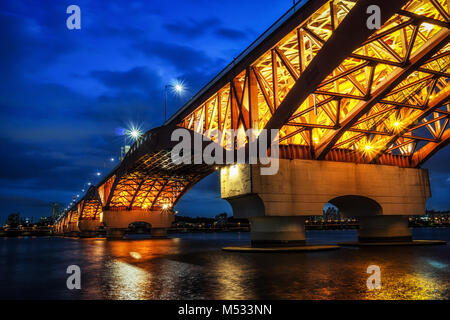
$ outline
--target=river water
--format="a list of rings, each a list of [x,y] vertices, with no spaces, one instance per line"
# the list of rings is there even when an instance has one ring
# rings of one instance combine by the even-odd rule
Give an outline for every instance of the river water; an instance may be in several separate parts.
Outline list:
[[[206,233],[202,234],[173,234],[167,239],[131,239],[120,241],[107,241],[103,239],[80,239],[53,237],[43,238],[0,238],[0,299],[450,299],[450,245],[403,247],[354,248],[346,247],[333,251],[290,253],[237,253],[220,251],[223,246],[249,244],[249,233]],[[334,231],[307,231],[307,242],[312,243],[335,243],[339,241],[356,240],[357,236],[355,229]],[[424,228],[413,230],[414,239],[438,239],[450,241],[450,228]],[[69,265],[79,265],[81,272],[81,290],[67,290],[66,281],[69,276],[66,272]],[[368,290],[366,283],[368,276],[367,267],[371,265],[378,265],[381,271],[381,290]]]

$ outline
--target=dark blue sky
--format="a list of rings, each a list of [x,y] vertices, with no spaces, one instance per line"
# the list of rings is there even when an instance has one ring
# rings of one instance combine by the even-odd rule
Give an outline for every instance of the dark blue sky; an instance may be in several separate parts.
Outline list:
[[[0,223],[13,211],[20,211],[23,216],[49,215],[51,201],[67,205],[74,194],[81,192],[87,182],[97,182],[96,171],[106,173],[114,165],[107,159],[118,156],[124,139],[116,134],[119,129],[134,123],[146,130],[163,123],[163,86],[175,79],[182,79],[190,89],[183,97],[169,97],[169,116],[173,113],[285,12],[292,4],[291,0],[255,0],[115,1],[111,0],[43,1],[3,0],[0,5],[0,108],[1,112]],[[224,211],[231,212],[229,205],[220,199],[218,175],[212,175],[201,182],[182,199],[176,208],[184,215],[214,215]],[[448,147],[427,164],[431,171],[433,199],[429,200],[429,208],[450,209],[448,193],[450,184],[449,151]],[[81,7],[82,30],[67,30],[66,25],[66,8],[73,3]]]

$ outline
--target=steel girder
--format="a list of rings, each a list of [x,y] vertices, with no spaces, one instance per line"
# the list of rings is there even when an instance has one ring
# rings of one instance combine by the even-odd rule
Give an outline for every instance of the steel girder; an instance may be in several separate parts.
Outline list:
[[[417,132],[405,132],[419,112],[427,107],[425,103],[419,104],[414,103],[445,89],[450,76],[448,34],[449,25],[447,5],[445,1],[338,1],[327,2],[311,1],[312,6],[299,9],[296,16],[281,26],[237,63],[234,67],[178,113],[169,123],[176,123],[211,138],[215,137],[215,132],[233,130],[280,128],[280,142],[285,145],[297,146],[296,150],[309,150],[298,153],[307,158],[411,166],[413,154],[425,142],[435,143],[438,138],[424,136]],[[367,7],[374,4],[380,6],[384,24],[380,30],[370,30],[366,27]],[[444,103],[433,110],[442,118],[433,121],[434,131],[445,131],[448,123],[448,105]],[[394,142],[386,143],[393,137],[398,137]],[[229,147],[223,139],[220,143],[225,147]]]

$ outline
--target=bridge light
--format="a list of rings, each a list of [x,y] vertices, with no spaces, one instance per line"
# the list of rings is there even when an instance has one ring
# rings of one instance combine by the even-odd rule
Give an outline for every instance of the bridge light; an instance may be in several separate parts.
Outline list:
[[[184,89],[182,85],[180,84],[176,84],[174,87],[174,89],[177,93],[181,93]]]
[[[166,203],[165,202],[162,206],[162,209],[165,210],[169,209],[171,206],[170,204]]]
[[[429,23],[423,23],[421,26],[428,32],[432,30],[434,27],[434,25]]]
[[[140,132],[137,130],[133,130],[130,132],[130,136],[135,139],[136,139],[140,136]]]
[[[183,81],[179,80],[175,80],[172,85],[168,85],[172,88],[174,94],[181,95],[185,90],[186,89],[184,84]]]
[[[368,151],[372,150],[373,147],[370,145],[366,145],[365,148],[366,151]]]
[[[238,173],[238,169],[237,165],[234,165],[230,167],[230,176],[232,177],[237,175]]]
[[[127,131],[127,134],[130,139],[132,139],[137,140],[142,134],[139,128],[133,127],[131,129]]]
[[[403,124],[399,121],[395,121],[393,124],[394,128],[400,128],[402,125]]]

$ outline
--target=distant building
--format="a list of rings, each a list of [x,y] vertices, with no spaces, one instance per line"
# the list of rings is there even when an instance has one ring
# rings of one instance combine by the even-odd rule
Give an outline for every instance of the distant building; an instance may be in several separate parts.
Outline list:
[[[53,203],[52,208],[52,215],[51,215],[54,220],[58,217],[59,211],[59,204],[57,203]]]
[[[340,220],[341,218],[341,217],[337,208],[329,206],[331,207],[326,208],[328,209],[324,212],[324,217],[325,221],[329,221]]]
[[[213,223],[217,226],[225,226],[227,224],[227,220],[228,216],[227,213],[222,213],[215,216],[215,223]]]
[[[8,227],[13,227],[15,228],[19,226],[20,222],[20,213],[13,213],[9,215],[6,221],[6,225],[10,226]]]
[[[119,160],[122,161],[125,157],[125,156],[128,152],[130,150],[131,146],[127,145],[121,147],[121,154]]]

